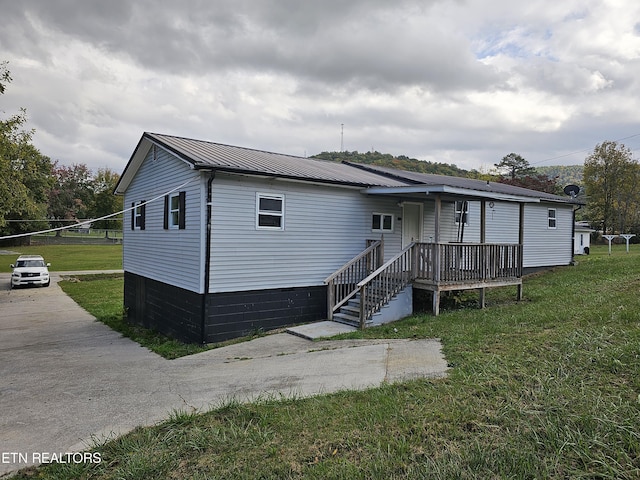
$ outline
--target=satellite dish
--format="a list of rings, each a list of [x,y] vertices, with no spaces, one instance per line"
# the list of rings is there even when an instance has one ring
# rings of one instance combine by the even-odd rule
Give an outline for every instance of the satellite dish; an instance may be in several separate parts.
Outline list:
[[[576,185],[566,185],[563,190],[565,194],[570,196],[574,199],[578,194],[580,190],[580,187]]]

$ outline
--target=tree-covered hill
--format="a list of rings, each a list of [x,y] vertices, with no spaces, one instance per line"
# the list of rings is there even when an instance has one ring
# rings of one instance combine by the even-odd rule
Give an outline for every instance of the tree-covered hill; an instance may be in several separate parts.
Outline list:
[[[536,167],[536,171],[540,174],[545,175],[552,179],[556,177],[556,182],[559,186],[563,187],[570,184],[581,186],[583,186],[583,165],[561,165],[559,166],[552,166]]]
[[[344,161],[394,168],[402,170],[424,173],[463,177],[470,178],[480,178],[481,174],[475,170],[465,170],[458,167],[456,165],[413,159],[403,155],[396,157],[390,154],[384,154],[376,151],[363,153],[346,151],[342,152],[323,152],[312,157],[315,158],[339,162]]]

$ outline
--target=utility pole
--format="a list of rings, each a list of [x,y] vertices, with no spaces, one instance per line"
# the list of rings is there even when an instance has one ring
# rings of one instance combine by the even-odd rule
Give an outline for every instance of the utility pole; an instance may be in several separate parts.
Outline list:
[[[340,152],[343,152],[344,150],[344,123],[342,123],[341,126],[341,139]]]

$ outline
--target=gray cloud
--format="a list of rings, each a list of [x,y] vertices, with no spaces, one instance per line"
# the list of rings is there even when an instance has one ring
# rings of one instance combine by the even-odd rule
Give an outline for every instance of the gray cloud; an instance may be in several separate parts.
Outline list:
[[[533,162],[592,147],[605,139],[624,138],[637,128],[640,106],[635,94],[640,66],[639,6],[617,6],[570,1],[533,0],[525,5],[499,0],[492,2],[377,0],[302,2],[295,0],[140,1],[34,0],[20,2],[0,0],[3,22],[0,37],[1,60],[9,60],[14,82],[0,99],[0,109],[10,113],[23,105],[27,108],[40,150],[64,163],[79,162],[121,170],[143,130],[156,131],[302,155],[340,148],[340,125],[345,123],[345,147],[351,150],[376,150],[475,168],[492,164],[513,150]],[[584,159],[568,156],[564,163],[579,163]]]

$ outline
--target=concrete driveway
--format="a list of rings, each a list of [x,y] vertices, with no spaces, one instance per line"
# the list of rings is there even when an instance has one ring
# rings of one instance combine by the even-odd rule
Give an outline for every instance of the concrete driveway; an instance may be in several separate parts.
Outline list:
[[[437,340],[311,341],[285,333],[273,334],[251,341],[174,360],[166,360],[113,331],[96,320],[64,294],[57,284],[60,275],[53,273],[51,287],[10,290],[8,274],[0,274],[0,475],[38,462],[39,454],[63,453],[83,450],[94,442],[122,434],[137,426],[154,424],[166,418],[174,410],[207,410],[231,399],[245,401],[271,395],[307,396],[349,389],[363,389],[410,378],[444,376],[447,366]]]

